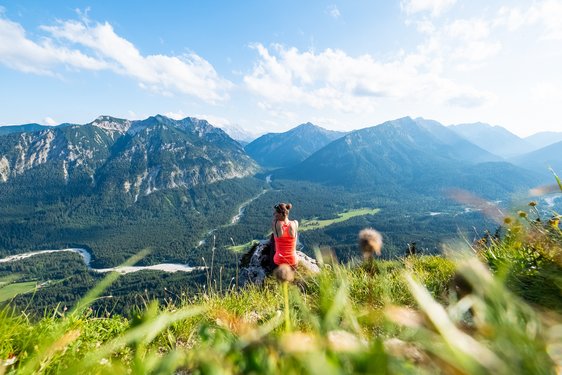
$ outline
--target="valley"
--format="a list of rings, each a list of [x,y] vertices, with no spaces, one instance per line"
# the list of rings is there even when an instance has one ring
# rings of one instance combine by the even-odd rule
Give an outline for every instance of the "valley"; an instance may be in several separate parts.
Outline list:
[[[16,293],[35,283],[47,283],[33,294],[17,294],[11,301],[16,306],[24,306],[34,297],[37,311],[61,301],[71,304],[108,271],[117,270],[124,275],[110,289],[111,299],[97,301],[97,308],[126,313],[146,293],[159,300],[197,292],[208,283],[209,273],[221,276],[221,287],[228,288],[237,272],[238,260],[254,241],[266,238],[270,230],[272,207],[279,202],[292,202],[291,218],[300,220],[300,240],[306,253],[313,256],[315,248],[330,248],[339,261],[346,264],[356,256],[357,234],[364,227],[374,227],[384,235],[383,259],[402,257],[414,241],[421,254],[441,254],[443,244],[461,237],[473,242],[488,230],[495,231],[498,224],[479,209],[450,199],[449,190],[462,188],[491,201],[504,200],[503,210],[509,209],[511,193],[520,193],[542,181],[536,173],[514,166],[466,140],[438,123],[421,119],[402,118],[350,133],[332,133],[306,123],[287,133],[271,134],[246,145],[244,149],[229,137],[206,122],[191,118],[177,121],[158,115],[138,122],[103,116],[88,124],[48,128],[25,127],[20,134],[15,127],[1,137],[0,156],[3,161],[0,210],[0,277],[19,275],[1,288],[12,287]],[[137,265],[119,269],[121,263],[146,248],[151,250]],[[546,197],[546,207],[556,211],[560,199]],[[293,148],[295,158],[274,158],[278,154]],[[246,149],[265,165],[261,166],[244,153]],[[256,156],[260,153],[269,154],[267,161]]]

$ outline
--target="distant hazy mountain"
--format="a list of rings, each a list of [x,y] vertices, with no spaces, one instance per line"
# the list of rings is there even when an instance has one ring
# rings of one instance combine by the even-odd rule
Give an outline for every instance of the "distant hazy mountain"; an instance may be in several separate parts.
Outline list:
[[[318,126],[308,123],[304,123],[284,133],[268,133],[258,138],[245,146],[245,151],[255,160],[261,165],[267,167],[285,167],[293,165],[300,162],[318,150],[334,140],[342,137],[346,133],[327,130]]]
[[[43,128],[30,132],[5,134],[0,143],[0,182],[16,182],[23,176],[30,174],[37,185],[54,187],[62,183],[101,188],[127,194],[136,198],[140,195],[147,195],[157,190],[179,187],[188,188],[202,184],[252,175],[257,169],[255,163],[246,155],[241,146],[223,131],[210,125],[207,121],[189,118],[178,121],[158,115],[141,121],[132,121],[105,116],[101,116],[92,122],[84,125],[73,125]]]
[[[220,128],[224,131],[233,139],[239,142],[240,144],[245,145],[251,142],[256,139],[256,135],[247,131],[239,126],[232,124],[227,124],[223,125],[215,125]]]
[[[558,142],[562,141],[562,132],[555,132],[549,131],[551,132],[540,132],[530,136],[524,138],[525,141],[533,146],[534,149],[539,149]]]
[[[562,175],[562,141],[550,145],[523,155],[514,158],[509,161],[517,165],[548,176],[552,178],[551,172],[549,171],[549,167],[553,169],[558,175]]]
[[[500,156],[504,158],[508,158],[526,153],[532,150],[532,146],[528,142],[505,129],[499,126],[494,126],[479,122],[475,123],[454,125],[448,127],[476,145],[492,153]]]
[[[508,163],[494,162],[498,158],[468,142],[460,139],[449,129],[434,122],[426,120],[415,121],[408,117],[386,122],[380,125],[355,131],[329,144],[295,166],[275,172],[273,177],[293,179],[301,179],[353,188],[408,189],[423,192],[434,192],[438,189],[449,187],[464,187],[488,194],[498,194],[513,190],[520,186],[528,186],[532,183],[526,172]]]
[[[475,163],[497,161],[503,161],[503,159],[495,154],[479,146],[463,137],[453,130],[436,121],[416,117],[415,122],[430,133],[438,141],[452,148],[455,154],[450,156],[455,159],[464,160]]]

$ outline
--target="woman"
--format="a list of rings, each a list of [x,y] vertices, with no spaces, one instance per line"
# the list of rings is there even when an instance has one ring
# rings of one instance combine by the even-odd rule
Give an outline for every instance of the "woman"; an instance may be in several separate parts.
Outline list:
[[[274,206],[274,219],[272,225],[273,232],[275,243],[275,253],[273,261],[276,265],[287,264],[293,267],[297,266],[297,260],[296,251],[298,223],[296,220],[289,220],[289,212],[292,207],[291,203],[280,203]]]

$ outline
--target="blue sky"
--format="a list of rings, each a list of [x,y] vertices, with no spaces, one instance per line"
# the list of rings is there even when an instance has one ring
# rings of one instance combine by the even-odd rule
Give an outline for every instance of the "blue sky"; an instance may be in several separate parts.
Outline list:
[[[254,133],[283,131],[307,121],[335,130],[357,129],[407,115],[434,119],[446,124],[482,121],[502,126],[521,136],[547,130],[562,131],[562,72],[562,0],[505,1],[417,0],[387,1],[169,1],[165,2],[131,1],[18,1],[0,1],[0,125],[36,122],[50,124],[66,122],[87,123],[102,113],[135,120],[159,113],[178,118],[189,116],[204,118],[218,126],[236,126]]]

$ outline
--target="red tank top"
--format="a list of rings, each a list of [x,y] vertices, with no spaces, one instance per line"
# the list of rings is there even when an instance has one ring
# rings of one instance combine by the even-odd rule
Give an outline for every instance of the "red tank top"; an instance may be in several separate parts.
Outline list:
[[[275,248],[274,263],[278,265],[283,264],[288,264],[292,266],[296,266],[297,262],[296,253],[296,237],[290,237],[290,224],[282,223],[282,232],[280,237],[274,237],[275,241]]]

